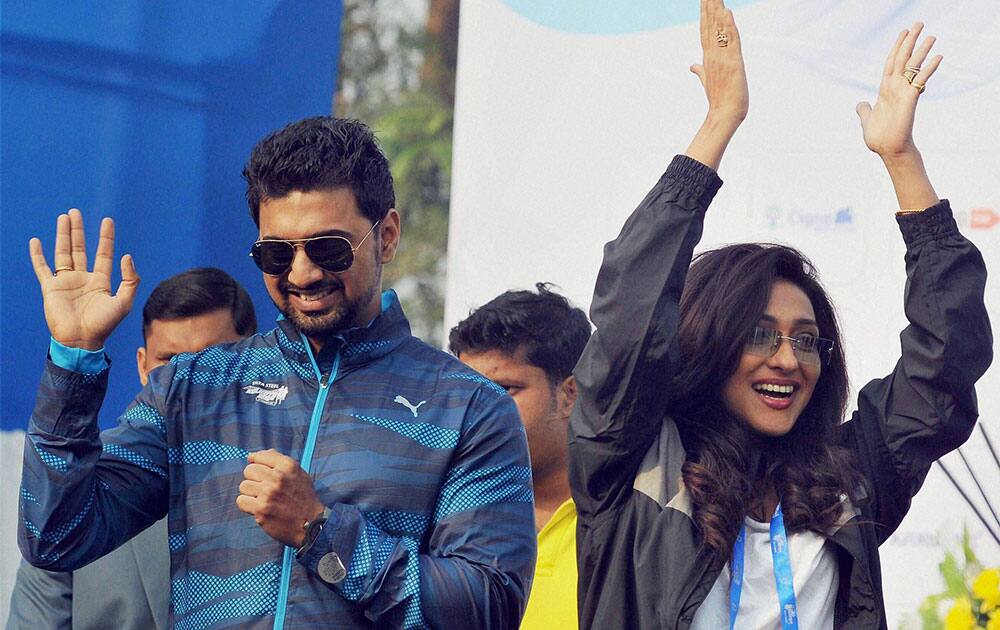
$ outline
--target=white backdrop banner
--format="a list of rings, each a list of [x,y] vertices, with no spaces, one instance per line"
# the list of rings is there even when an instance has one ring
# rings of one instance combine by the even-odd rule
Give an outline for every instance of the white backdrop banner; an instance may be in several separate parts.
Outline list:
[[[751,92],[750,115],[723,159],[720,174],[726,183],[709,212],[701,249],[737,241],[787,242],[801,249],[815,261],[842,317],[853,387],[890,372],[899,354],[898,332],[903,328],[904,246],[894,223],[895,196],[879,160],[864,147],[854,107],[859,100],[874,100],[885,54],[901,29],[923,19],[945,60],[920,100],[915,136],[938,194],[950,199],[962,230],[982,251],[993,274],[1000,272],[1000,115],[1000,18],[993,0],[944,3],[933,0],[746,0],[731,2],[743,39]],[[577,305],[588,307],[604,243],[615,237],[628,214],[654,184],[675,153],[684,151],[707,109],[701,87],[687,66],[700,60],[697,1],[637,0],[625,3],[570,0],[479,0],[462,4],[445,327],[450,328],[472,308],[511,288],[530,288],[537,281],[554,281]],[[938,469],[933,470],[900,529],[882,548],[885,594],[891,626],[897,627],[913,615],[924,596],[944,589],[937,567],[946,549],[957,550],[963,526],[968,528],[980,560],[1000,565],[1000,549]],[[1000,437],[1000,369],[995,364],[979,384],[981,419],[995,438]],[[1000,476],[978,431],[963,450],[996,504],[1000,502]],[[994,321],[1000,320],[1000,286],[994,274],[987,289],[987,305]],[[974,488],[956,453],[943,460],[967,488]]]

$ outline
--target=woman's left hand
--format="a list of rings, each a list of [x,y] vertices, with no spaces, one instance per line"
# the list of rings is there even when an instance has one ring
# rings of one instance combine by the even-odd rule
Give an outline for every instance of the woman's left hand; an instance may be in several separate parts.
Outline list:
[[[936,54],[924,67],[924,62],[935,42],[933,35],[925,38],[916,45],[924,24],[917,22],[912,28],[901,33],[892,48],[886,61],[877,99],[874,107],[867,102],[858,103],[856,110],[861,120],[864,140],[868,148],[887,161],[917,153],[912,136],[916,105],[925,84],[937,69],[943,57]]]

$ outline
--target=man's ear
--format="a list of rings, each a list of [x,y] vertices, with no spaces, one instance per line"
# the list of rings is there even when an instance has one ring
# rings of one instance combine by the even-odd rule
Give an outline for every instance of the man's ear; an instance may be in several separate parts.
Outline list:
[[[557,385],[557,401],[560,417],[568,418],[571,412],[578,393],[577,384],[572,374]]]
[[[401,218],[398,212],[395,208],[390,208],[385,216],[381,221],[378,228],[380,236],[379,244],[380,246],[379,259],[381,263],[388,263],[393,260],[400,241],[401,231]]]
[[[145,386],[148,381],[147,372],[145,368],[146,348],[144,347],[138,347],[136,354],[137,368],[139,379],[142,385]]]

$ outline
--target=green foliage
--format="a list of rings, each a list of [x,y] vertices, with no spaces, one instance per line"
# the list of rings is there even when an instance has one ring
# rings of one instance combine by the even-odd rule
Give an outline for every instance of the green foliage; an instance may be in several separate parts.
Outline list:
[[[386,268],[385,277],[387,284],[395,286],[400,294],[417,334],[431,343],[440,343],[444,304],[444,280],[447,240],[451,168],[452,130],[452,111],[441,107],[435,99],[423,92],[415,92],[398,106],[388,111],[375,121],[376,131],[391,162],[396,185],[397,205],[403,219],[402,242],[395,262]]]
[[[971,538],[968,529],[964,527],[963,531],[962,542],[962,549],[966,565],[967,566],[978,566],[979,562],[971,546]]]
[[[454,65],[448,55],[430,54],[455,44],[442,38],[457,38],[457,32],[427,33],[428,10],[457,11],[457,4],[381,3],[370,0],[345,0],[338,93],[336,100],[337,115],[359,118],[372,126],[390,162],[396,189],[397,206],[402,218],[402,242],[395,261],[384,268],[384,285],[396,289],[416,335],[433,344],[440,344],[444,305],[444,284],[451,178]],[[448,15],[457,23],[457,13]],[[422,81],[424,75],[434,80]]]
[[[944,598],[942,595],[934,595],[926,598],[919,606],[918,612],[921,622],[921,626],[923,630],[944,630],[944,625],[940,617],[939,611],[939,607]]]
[[[965,578],[963,568],[960,567],[955,555],[950,551],[945,554],[944,560],[939,565],[940,573],[945,583],[946,587],[944,594],[949,597],[958,597],[968,593],[968,589]]]

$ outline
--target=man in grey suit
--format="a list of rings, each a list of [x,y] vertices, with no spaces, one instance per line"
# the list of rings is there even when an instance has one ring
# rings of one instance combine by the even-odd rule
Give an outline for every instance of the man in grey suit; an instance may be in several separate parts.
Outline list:
[[[47,572],[21,561],[12,595],[6,630],[83,629],[147,630],[167,628],[170,588],[170,559],[167,540],[167,523],[165,517],[109,554],[72,573]],[[145,345],[137,349],[136,360],[140,380],[145,386],[148,373],[181,352],[197,352],[211,345],[235,341],[256,332],[256,319],[253,305],[245,289],[226,273],[215,268],[198,268],[170,277],[155,288],[143,308],[143,332]]]

